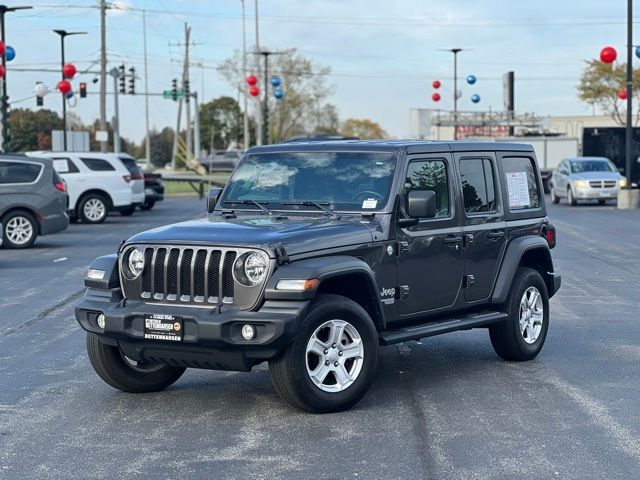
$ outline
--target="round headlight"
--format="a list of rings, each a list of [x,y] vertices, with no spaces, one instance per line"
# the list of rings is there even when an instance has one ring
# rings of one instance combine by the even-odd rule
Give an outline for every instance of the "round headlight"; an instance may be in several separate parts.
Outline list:
[[[128,266],[130,274],[133,278],[137,278],[142,272],[144,268],[145,264],[144,254],[139,249],[135,248],[129,253],[128,260]]]
[[[263,281],[267,273],[268,267],[268,261],[263,254],[256,252],[249,252],[238,257],[234,266],[234,272],[236,280],[243,285],[248,286],[253,286]]]

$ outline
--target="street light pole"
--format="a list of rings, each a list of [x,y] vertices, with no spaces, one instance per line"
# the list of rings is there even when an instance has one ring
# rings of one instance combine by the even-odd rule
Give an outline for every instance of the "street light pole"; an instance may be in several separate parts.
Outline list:
[[[60,36],[61,48],[61,77],[64,81],[65,78],[63,70],[65,63],[65,43],[64,41],[66,36],[75,35],[79,35],[86,34],[86,32],[69,32],[62,30],[54,29],[53,31]],[[67,152],[67,132],[68,128],[67,124],[66,103],[66,94],[62,94],[62,99],[63,125],[63,150]]]
[[[458,109],[457,104],[458,100],[457,77],[457,54],[463,50],[460,48],[454,48],[449,50],[453,53],[454,59],[454,73],[453,71],[454,79],[453,77],[454,83],[454,140],[458,139],[457,133],[458,123]]]
[[[627,0],[627,55],[626,78],[627,103],[626,120],[626,180],[627,178],[626,188],[631,189],[632,173],[632,144],[633,140],[632,129],[632,110],[633,88],[633,38],[632,34],[633,22],[632,10],[633,0]]]
[[[1,56],[3,57],[1,61],[4,73],[3,77],[0,81],[1,90],[0,99],[0,113],[2,117],[1,122],[1,143],[2,151],[6,152],[8,148],[10,139],[8,124],[8,108],[7,81],[6,58],[6,54]],[[29,9],[33,8],[31,6],[9,7],[5,5],[0,5],[0,36],[2,43],[6,49],[5,14],[8,12],[12,12],[18,10]]]
[[[268,104],[269,96],[268,94],[269,90],[268,61],[271,55],[280,55],[284,52],[279,52],[264,50],[262,50],[254,53],[264,56],[264,84],[262,117],[263,123],[262,127],[263,135],[262,134],[263,144],[267,145],[270,143],[269,132],[269,108]]]

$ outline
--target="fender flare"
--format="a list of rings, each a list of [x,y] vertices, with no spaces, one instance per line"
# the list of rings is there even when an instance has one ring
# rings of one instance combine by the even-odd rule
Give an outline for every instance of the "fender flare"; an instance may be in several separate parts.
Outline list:
[[[546,258],[545,275],[543,273],[543,278],[548,288],[550,297],[554,295],[556,290],[553,278],[549,278],[555,276],[549,247],[545,239],[541,237],[527,235],[513,239],[508,245],[504,255],[494,288],[492,298],[492,303],[497,304],[505,303],[517,270],[524,255],[528,252],[536,250],[542,250]]]
[[[103,279],[92,279],[85,276],[84,283],[86,287],[101,290],[105,290],[120,289],[118,265],[118,257],[116,253],[96,258],[90,265],[89,269],[105,271]]]
[[[322,286],[323,282],[329,279],[342,276],[355,274],[362,277],[369,290],[377,318],[373,319],[379,329],[383,329],[386,323],[382,306],[373,271],[367,263],[360,259],[352,256],[340,255],[341,256],[321,257],[296,261],[278,268],[267,282],[264,293],[264,298],[269,301],[278,300],[312,300]],[[300,292],[277,290],[276,287],[279,280],[286,279],[317,279],[321,282],[316,290]]]

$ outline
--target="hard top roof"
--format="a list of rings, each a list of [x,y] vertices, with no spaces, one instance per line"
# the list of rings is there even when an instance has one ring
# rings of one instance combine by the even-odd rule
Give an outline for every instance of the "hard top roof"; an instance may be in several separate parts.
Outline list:
[[[247,153],[256,153],[314,151],[399,151],[403,150],[410,154],[419,153],[442,152],[489,151],[518,151],[533,152],[533,148],[530,144],[520,143],[465,141],[438,141],[416,140],[341,140],[339,141],[318,141],[272,144],[265,146],[253,147],[247,150]]]

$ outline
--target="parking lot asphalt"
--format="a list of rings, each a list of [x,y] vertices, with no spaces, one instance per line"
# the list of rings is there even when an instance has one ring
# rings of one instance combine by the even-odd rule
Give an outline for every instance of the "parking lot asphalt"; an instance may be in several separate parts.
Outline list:
[[[561,291],[552,299],[550,327],[546,345],[536,360],[524,363],[505,363],[494,354],[485,329],[459,332],[382,349],[378,378],[366,397],[351,411],[327,415],[304,414],[287,406],[272,389],[264,364],[249,374],[190,370],[175,385],[162,392],[142,395],[120,393],[102,382],[93,371],[85,354],[84,335],[74,320],[73,309],[81,295],[83,274],[93,257],[114,252],[122,240],[139,230],[204,215],[204,203],[193,198],[169,199],[150,212],[140,212],[131,217],[114,216],[99,226],[72,225],[67,232],[40,239],[30,251],[0,250],[0,479],[38,478],[379,479],[534,479],[637,478],[640,465],[640,296],[637,277],[640,267],[640,211],[619,211],[614,207],[549,205],[549,215],[559,231],[554,260],[564,279]]]

